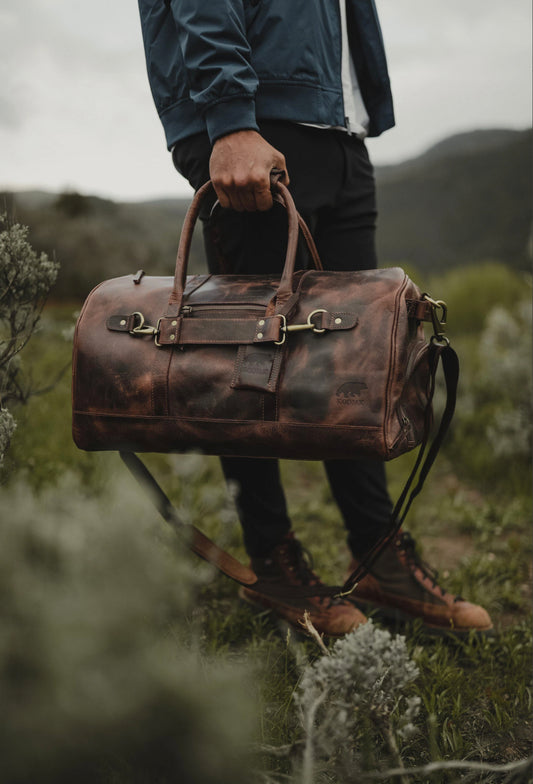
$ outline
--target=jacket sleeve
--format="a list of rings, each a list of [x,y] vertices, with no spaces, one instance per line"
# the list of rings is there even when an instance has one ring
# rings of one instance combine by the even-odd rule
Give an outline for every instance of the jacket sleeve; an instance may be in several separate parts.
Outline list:
[[[237,130],[248,129],[258,129],[255,113],[255,93],[257,89],[258,79],[251,65],[251,51],[246,35],[244,0],[171,0],[171,7],[176,26],[178,41],[185,67],[190,97],[205,118],[208,133],[212,143],[222,136]]]

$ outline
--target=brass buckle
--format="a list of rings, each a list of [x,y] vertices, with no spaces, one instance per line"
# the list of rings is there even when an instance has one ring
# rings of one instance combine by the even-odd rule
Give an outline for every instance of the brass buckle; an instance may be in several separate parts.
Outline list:
[[[324,309],[316,309],[308,315],[306,323],[302,324],[296,324],[288,325],[285,315],[278,314],[282,321],[280,329],[283,334],[281,341],[274,341],[275,345],[282,345],[285,343],[287,332],[294,332],[311,330],[317,334],[321,334],[327,331],[325,328],[317,328],[315,324],[312,321],[313,316],[319,313],[327,313],[328,311]]]
[[[159,318],[157,324],[156,331],[154,334],[154,341],[156,346],[161,347],[162,345],[158,340],[158,336],[160,333],[160,325],[162,318]]]
[[[283,333],[281,340],[277,341],[274,341],[274,344],[279,346],[284,344],[286,340],[287,322],[286,316],[282,314],[276,314],[280,317],[281,321],[280,331]]]

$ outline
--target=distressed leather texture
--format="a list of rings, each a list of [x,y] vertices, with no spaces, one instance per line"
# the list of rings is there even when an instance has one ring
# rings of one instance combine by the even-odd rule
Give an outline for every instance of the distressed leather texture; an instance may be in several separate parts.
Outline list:
[[[431,404],[432,374],[429,347],[421,324],[427,310],[420,291],[400,268],[352,272],[334,272],[317,269],[293,272],[299,218],[286,188],[276,185],[289,213],[289,246],[281,279],[262,276],[209,275],[186,276],[191,235],[208,183],[195,196],[183,228],[174,278],[134,274],[103,281],[86,299],[76,327],[73,361],[73,437],[80,449],[163,452],[196,450],[209,454],[308,459],[343,459],[366,456],[389,460],[418,445],[424,436]],[[316,265],[316,248],[310,248]]]

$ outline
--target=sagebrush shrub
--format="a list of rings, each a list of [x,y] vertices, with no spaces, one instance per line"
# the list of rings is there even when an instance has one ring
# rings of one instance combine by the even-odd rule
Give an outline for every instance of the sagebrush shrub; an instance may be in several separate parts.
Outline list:
[[[516,493],[529,492],[530,482],[532,423],[531,397],[532,393],[531,353],[532,349],[532,306],[529,300],[521,299],[516,302],[511,310],[499,306],[494,308],[487,314],[483,328],[475,345],[461,355],[460,395],[452,427],[453,437],[446,444],[446,451],[467,479],[481,482],[482,486],[503,487]]]
[[[47,491],[35,497],[23,483],[0,489],[0,508],[4,511],[0,533],[0,750],[0,779],[11,784],[166,784],[242,784],[250,781],[248,746],[255,722],[245,663],[232,664],[222,654],[215,662],[200,652],[190,632],[189,609],[206,576],[197,562],[183,556],[174,533],[155,517],[147,502],[132,490],[131,481],[115,483],[115,490],[97,500],[88,497],[79,481],[67,476]]]
[[[39,255],[35,252],[28,241],[28,228],[15,223],[3,229],[0,233],[0,463],[8,448],[14,428],[14,420],[5,407],[9,401],[23,399],[25,395],[20,380],[20,369],[15,358],[27,342],[36,326],[43,306],[50,290],[56,281],[59,264],[43,253]],[[0,221],[0,227],[5,223],[3,217]]]
[[[336,776],[353,776],[360,768],[365,757],[374,756],[373,764],[388,759],[399,763],[397,739],[406,737],[415,732],[413,722],[419,711],[420,697],[408,695],[409,686],[418,677],[418,668],[408,655],[405,639],[378,628],[369,621],[333,645],[330,655],[325,655],[305,669],[299,685],[297,696],[305,738],[303,780],[306,784],[314,781],[314,770],[317,766]]]
[[[530,454],[532,431],[531,400],[532,388],[532,370],[530,361],[532,348],[532,313],[531,302],[518,303],[512,312],[500,307],[494,308],[489,314],[480,343],[481,369],[478,391],[478,398],[498,401],[499,405],[486,429],[487,438],[494,451],[495,458],[528,458]]]
[[[11,441],[12,436],[16,426],[14,419],[10,412],[4,408],[0,408],[0,463],[1,463]]]

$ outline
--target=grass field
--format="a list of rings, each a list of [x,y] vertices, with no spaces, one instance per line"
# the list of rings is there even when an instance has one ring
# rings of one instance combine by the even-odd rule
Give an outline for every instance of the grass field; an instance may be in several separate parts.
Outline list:
[[[428,639],[416,625],[401,630],[418,674],[405,693],[420,700],[412,735],[396,737],[398,757],[390,752],[385,731],[362,714],[357,733],[343,740],[352,768],[338,748],[327,755],[316,748],[313,766],[301,761],[305,737],[296,697],[305,669],[323,655],[319,647],[238,601],[236,586],[184,553],[125,473],[116,454],[79,453],[70,437],[70,350],[76,305],[49,305],[22,359],[36,394],[13,412],[19,424],[3,467],[0,506],[2,511],[4,624],[0,647],[1,685],[8,728],[0,733],[0,751],[11,782],[93,782],[162,784],[166,782],[344,782],[372,780],[423,782],[531,782],[531,768],[520,764],[531,752],[531,533],[530,461],[515,443],[522,430],[505,431],[516,440],[499,455],[491,425],[522,404],[514,399],[512,374],[522,372],[529,355],[504,368],[510,389],[494,398],[483,378],[483,353],[475,353],[491,341],[482,318],[468,329],[470,314],[459,316],[455,343],[463,360],[463,384],[457,421],[450,439],[406,525],[447,588],[487,607],[496,625],[493,639]],[[148,459],[183,516],[245,561],[238,523],[215,457],[151,455]],[[321,464],[283,462],[282,469],[294,527],[325,580],[339,582],[348,562],[342,528]],[[411,454],[387,466],[392,496],[398,493],[413,458]],[[33,758],[24,751],[36,736]],[[504,300],[508,289],[495,282]],[[441,767],[452,760],[464,767]],[[496,362],[491,362],[491,377],[497,375]],[[393,773],[400,762],[406,770]]]

